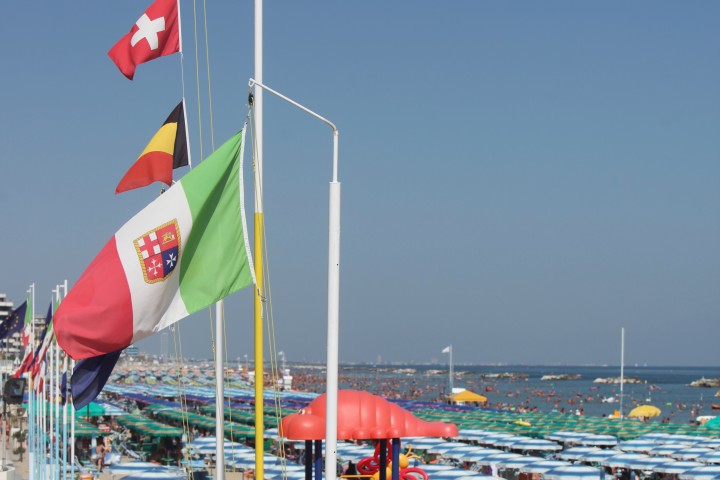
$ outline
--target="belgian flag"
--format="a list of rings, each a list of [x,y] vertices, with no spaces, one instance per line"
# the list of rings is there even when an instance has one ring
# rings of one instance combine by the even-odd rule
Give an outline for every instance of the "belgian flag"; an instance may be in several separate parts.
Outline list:
[[[172,169],[189,165],[189,158],[183,106],[182,100],[166,119],[163,125],[150,141],[142,153],[120,181],[116,188],[116,194],[133,189],[146,186],[155,181],[163,182],[168,186],[172,185]]]

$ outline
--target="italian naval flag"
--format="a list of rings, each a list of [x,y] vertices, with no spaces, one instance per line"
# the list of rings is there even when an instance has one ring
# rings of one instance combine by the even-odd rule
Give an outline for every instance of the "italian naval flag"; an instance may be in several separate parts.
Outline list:
[[[243,198],[242,165],[243,129],[204,161],[125,224],[107,243],[81,276],[62,303],[54,316],[55,331],[58,343],[73,359],[82,359],[116,351],[152,334],[254,282],[245,217]]]

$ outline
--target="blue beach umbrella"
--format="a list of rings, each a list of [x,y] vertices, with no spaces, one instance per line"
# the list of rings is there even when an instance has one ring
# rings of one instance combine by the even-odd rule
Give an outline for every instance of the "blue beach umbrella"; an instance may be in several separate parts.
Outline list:
[[[705,466],[701,467],[697,467],[686,471],[678,475],[680,480],[711,480],[720,477],[720,466]]]
[[[528,452],[532,451],[541,452],[553,452],[562,450],[562,447],[558,444],[549,440],[537,439],[528,439],[523,440],[514,443],[508,447],[512,450],[518,450]]]
[[[570,466],[571,464],[567,462],[548,460],[543,460],[545,461],[536,462],[525,465],[519,468],[520,472],[533,473],[538,473],[542,474],[548,471],[552,470],[556,468]]]
[[[680,460],[692,460],[703,455],[711,453],[718,453],[714,450],[709,448],[701,447],[692,447],[682,450],[678,450],[669,455],[673,458]]]
[[[646,464],[643,462],[651,458],[651,457],[641,454],[624,453],[607,458],[600,462],[602,465],[610,467],[618,467],[632,469],[641,468],[645,468]],[[658,462],[662,464],[662,461]]]
[[[660,443],[653,440],[649,440],[643,439],[638,438],[638,439],[621,442],[616,445],[617,449],[627,452],[647,452],[651,450],[660,446]]]
[[[570,461],[579,459],[585,455],[602,451],[602,450],[596,447],[588,446],[583,446],[579,447],[573,447],[565,450],[556,454],[556,458],[563,460],[570,460]]]
[[[592,452],[581,457],[576,460],[583,463],[600,463],[604,460],[618,455],[622,453],[621,451],[617,450],[601,450],[596,452]]]
[[[670,456],[674,453],[678,451],[687,449],[688,447],[687,445],[679,444],[661,444],[646,453],[651,455],[658,456]]]
[[[460,458],[461,461],[475,462],[484,458],[498,454],[505,453],[501,450],[495,449],[490,449],[480,448],[474,451],[467,452],[462,456]]]
[[[710,453],[704,454],[695,458],[696,461],[704,463],[716,464],[720,464],[720,451],[715,450]]]
[[[593,467],[578,465],[572,465],[565,467],[560,467],[543,473],[543,478],[546,480],[601,480],[601,470]]]
[[[615,436],[604,434],[590,434],[572,442],[579,445],[590,446],[595,446],[612,447],[618,445],[618,440]]]
[[[669,461],[669,462],[659,465],[653,468],[653,471],[658,473],[673,474],[679,474],[691,469],[704,465],[693,461]]]
[[[476,463],[483,465],[497,465],[505,460],[515,460],[524,456],[505,452],[499,454],[488,456],[484,458],[477,460]]]
[[[497,465],[498,469],[518,469],[532,463],[536,463],[538,462],[545,461],[545,459],[538,457],[522,455],[516,458],[510,458],[500,461]]]

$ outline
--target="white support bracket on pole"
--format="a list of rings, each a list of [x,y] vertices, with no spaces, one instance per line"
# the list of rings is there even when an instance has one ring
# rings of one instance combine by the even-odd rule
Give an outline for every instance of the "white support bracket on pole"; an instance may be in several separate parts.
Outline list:
[[[318,114],[288,97],[257,81],[249,79],[249,88],[257,87],[269,92],[300,109],[331,127],[333,131],[333,146],[332,179],[330,183],[329,198],[329,223],[328,270],[328,320],[327,333],[326,424],[325,480],[336,480],[337,476],[336,466],[337,459],[338,389],[339,299],[340,243],[340,212],[341,186],[338,180],[338,151],[339,133],[335,124]]]

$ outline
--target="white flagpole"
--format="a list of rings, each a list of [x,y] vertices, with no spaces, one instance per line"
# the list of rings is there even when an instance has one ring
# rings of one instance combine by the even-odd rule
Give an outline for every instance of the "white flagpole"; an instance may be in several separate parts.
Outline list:
[[[223,366],[224,334],[224,301],[220,300],[216,304],[215,357],[216,391],[216,458],[215,460],[216,472],[215,476],[216,480],[224,480],[225,476],[224,447],[224,370]]]
[[[29,480],[35,480],[35,446],[36,438],[34,420],[35,422],[34,409],[34,395],[32,377],[30,372],[27,376],[29,380],[28,399],[28,422],[27,426],[28,434],[28,460],[29,470],[28,472]],[[35,343],[34,327],[35,311],[35,287],[34,282],[30,287],[32,291],[31,296],[32,300],[31,305],[31,333],[29,341],[29,351],[34,353]]]
[[[75,416],[74,399],[71,410],[71,447],[71,474],[70,478],[73,479],[75,478],[75,423]],[[72,371],[74,371],[75,365],[75,360],[72,360],[70,366]]]
[[[67,422],[68,418],[67,411],[68,407],[67,382],[64,388],[63,388],[61,380],[62,397],[65,397],[65,403],[61,402],[63,409],[62,438],[62,464],[63,480],[67,480]],[[64,355],[63,364],[63,372],[67,378],[67,374],[68,360],[67,355]]]
[[[453,394],[454,386],[454,376],[453,353],[453,348],[451,344],[449,347],[449,377],[450,375],[449,382],[450,390],[449,394],[451,395]]]
[[[621,329],[621,360],[620,383],[620,415],[621,421],[623,418],[623,402],[624,380],[624,345],[625,341],[624,328],[623,326]]]

